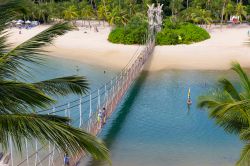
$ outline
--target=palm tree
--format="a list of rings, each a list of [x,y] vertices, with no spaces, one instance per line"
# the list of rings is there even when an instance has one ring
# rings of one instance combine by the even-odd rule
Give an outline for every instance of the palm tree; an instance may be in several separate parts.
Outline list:
[[[49,141],[57,146],[57,148],[70,155],[77,154],[83,150],[91,154],[94,158],[103,159],[109,159],[108,151],[104,145],[93,136],[80,129],[68,125],[70,119],[54,115],[47,115],[37,114],[35,110],[38,108],[43,109],[47,108],[56,101],[51,96],[65,96],[72,93],[81,95],[87,92],[88,86],[86,77],[74,76],[63,77],[31,83],[25,82],[26,76],[31,77],[33,76],[26,70],[30,62],[38,65],[42,63],[42,56],[45,52],[40,48],[47,45],[53,41],[53,39],[73,29],[72,25],[68,23],[60,23],[54,25],[14,48],[11,48],[9,43],[7,41],[8,34],[6,33],[7,23],[12,20],[15,13],[15,9],[23,5],[22,1],[18,0],[12,0],[7,3],[0,3],[0,82],[0,144],[7,150],[9,147],[8,141],[13,140],[14,147],[16,147],[18,151],[23,152],[23,147],[24,139],[33,140],[31,139],[36,139],[43,144],[45,144]]]
[[[77,8],[73,5],[70,6],[63,11],[64,15],[64,19],[66,20],[70,20],[68,21],[73,20],[74,20],[78,17]]]
[[[225,17],[225,22],[229,17],[229,16],[233,15],[233,14],[235,10],[234,5],[233,6],[232,2],[230,2],[226,5],[224,13]]]
[[[106,13],[107,13],[105,7],[103,5],[99,5],[98,7],[97,14],[99,20],[103,20],[103,25],[105,25],[105,21],[107,16]]]
[[[209,113],[209,117],[215,120],[218,125],[224,128],[226,132],[235,134],[239,135],[242,140],[246,142],[246,144],[242,151],[240,159],[237,163],[237,166],[248,166],[250,161],[250,143],[249,145],[250,137],[250,80],[246,72],[241,68],[240,64],[234,62],[232,65],[232,70],[236,72],[239,76],[240,84],[235,85],[226,78],[219,80],[220,87],[219,88],[204,96],[199,97],[198,106],[202,108],[207,108]],[[240,86],[240,88],[236,87]],[[237,90],[240,89],[241,91]]]
[[[82,13],[84,17],[85,15],[85,17],[88,21],[89,22],[89,26],[90,26],[90,22],[92,17],[94,16],[94,12],[92,7],[90,5],[86,5],[83,10],[82,12],[84,13]]]
[[[118,6],[117,6],[114,8],[108,13],[107,20],[110,25],[125,25],[128,21],[128,15],[125,10],[120,10]]]
[[[135,14],[135,7],[136,5],[134,0],[125,0],[125,4],[128,10],[129,16],[131,16]],[[121,10],[120,3],[119,4],[119,10]]]
[[[224,18],[225,12],[225,8],[227,4],[228,0],[221,0],[223,1],[222,4],[223,2],[221,13],[221,29],[222,27],[222,26]]]
[[[183,0],[171,0],[170,3],[169,7],[171,8],[172,15],[176,21],[177,16],[176,18],[176,16],[183,7],[182,2],[183,4]]]
[[[184,10],[179,14],[181,14],[181,18],[185,21],[191,21],[195,23],[199,23],[209,25],[213,22],[212,21],[211,14],[209,10],[202,9],[199,7],[196,8],[192,7],[187,8],[189,9]]]
[[[247,16],[247,11],[245,10],[247,10],[246,6],[244,6],[240,1],[236,6],[235,13],[236,11],[236,15],[240,17],[240,22],[242,22],[242,17],[246,18]]]

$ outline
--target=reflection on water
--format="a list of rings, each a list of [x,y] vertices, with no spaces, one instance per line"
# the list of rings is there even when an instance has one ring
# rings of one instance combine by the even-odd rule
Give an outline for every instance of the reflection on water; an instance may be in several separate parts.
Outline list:
[[[116,113],[105,127],[101,135],[111,151],[113,164],[115,166],[201,166],[233,166],[239,156],[241,144],[236,136],[227,134],[220,128],[216,126],[212,120],[208,119],[207,113],[203,110],[199,110],[196,106],[197,102],[197,97],[207,91],[212,89],[220,77],[225,76],[233,78],[230,72],[206,71],[161,71],[163,72],[146,73],[138,80],[118,108]],[[186,104],[188,88],[191,88],[191,95],[193,103],[189,108]],[[92,161],[87,166],[102,166],[108,164]]]
[[[241,145],[236,136],[226,134],[223,130],[215,125],[213,121],[209,119],[205,111],[197,109],[196,105],[198,96],[213,88],[219,78],[222,76],[232,77],[230,72],[206,71],[163,71],[150,73],[144,72],[136,82],[122,102],[118,107],[116,112],[108,122],[100,136],[111,150],[113,166],[233,166],[239,156]],[[66,76],[74,74],[85,75],[90,80],[91,89],[95,89],[105,82],[109,80],[115,75],[115,71],[99,68],[89,65],[82,64],[78,62],[53,58],[49,58],[46,62],[48,67],[35,67],[33,81],[42,80],[62,76]],[[193,103],[189,108],[186,104],[188,88],[191,88],[191,95]],[[108,164],[94,161],[90,161],[87,166],[103,166]],[[66,98],[60,99],[59,104],[77,97],[72,95],[72,96]],[[77,113],[75,118],[77,119]]]
[[[116,125],[112,125],[108,130],[107,134],[103,139],[109,149],[112,149],[113,140],[115,140],[118,135],[121,131],[123,126],[126,121],[126,118],[131,110],[131,108],[133,105],[135,101],[135,100],[139,93],[148,75],[148,72],[144,71],[135,82],[133,86],[130,90],[129,94],[119,109],[119,113],[118,111],[116,117],[114,120]],[[86,165],[91,166],[100,166],[105,164],[105,163],[98,161],[92,160]]]

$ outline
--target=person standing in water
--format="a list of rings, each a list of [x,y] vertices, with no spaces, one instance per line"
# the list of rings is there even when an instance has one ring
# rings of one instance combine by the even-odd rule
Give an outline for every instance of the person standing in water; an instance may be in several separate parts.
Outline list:
[[[192,104],[191,95],[191,91],[189,87],[188,94],[187,104],[190,105]]]

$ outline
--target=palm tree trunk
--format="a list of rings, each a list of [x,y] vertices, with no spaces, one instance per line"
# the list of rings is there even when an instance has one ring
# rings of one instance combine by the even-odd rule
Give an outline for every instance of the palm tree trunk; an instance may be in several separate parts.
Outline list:
[[[103,3],[106,16],[107,18],[107,11],[106,4],[105,0],[103,0]]]
[[[223,20],[225,8],[226,2],[226,0],[224,0],[224,1],[221,14],[221,27],[222,29],[223,22],[224,18]]]
[[[105,27],[105,20],[103,20],[103,27]]]

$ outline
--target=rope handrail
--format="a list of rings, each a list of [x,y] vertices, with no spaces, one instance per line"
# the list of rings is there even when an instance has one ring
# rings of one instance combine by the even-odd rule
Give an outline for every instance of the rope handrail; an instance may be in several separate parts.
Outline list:
[[[99,89],[103,89],[107,83],[108,85],[113,79],[114,81],[116,77],[121,75],[127,68],[130,64],[131,63],[132,63],[133,58],[136,56],[138,51],[140,47],[140,44],[139,46],[136,50],[133,55],[130,59],[129,61],[123,69],[110,80],[103,84],[97,89],[93,91],[91,91],[83,96],[82,99],[85,98],[89,97],[90,94],[95,94],[98,90]],[[64,104],[56,106],[52,108],[47,109],[38,111],[35,113],[39,113],[48,111],[53,109],[54,108],[59,108],[65,106],[69,103],[77,102],[80,99],[76,99],[71,101],[70,101]]]
[[[154,39],[149,38],[146,43],[146,47],[138,54],[139,47],[126,66],[114,77],[109,81],[104,84],[97,90],[93,91],[88,94],[77,99],[62,105],[54,107],[50,109],[37,111],[37,113],[43,113],[50,112],[47,114],[56,114],[61,112],[65,112],[65,115],[68,116],[73,115],[72,112],[73,110],[74,116],[77,112],[73,109],[79,106],[79,118],[75,121],[70,124],[75,126],[78,122],[80,128],[85,128],[86,130],[94,135],[96,135],[101,131],[102,127],[99,122],[98,117],[98,113],[102,108],[106,108],[105,112],[107,120],[115,110],[116,106],[127,91],[130,86],[135,80],[135,79],[142,69],[145,63],[151,54],[154,47]],[[44,145],[44,146],[36,150],[36,152],[30,155],[25,159],[21,161],[18,166],[30,161],[26,160],[29,159],[36,155],[44,149],[48,145]],[[54,153],[53,149],[44,157],[39,162],[35,161],[39,165]],[[82,111],[84,104],[89,109],[89,113],[84,113],[88,116],[85,120]],[[73,163],[79,161],[82,155],[80,153],[73,161]]]

